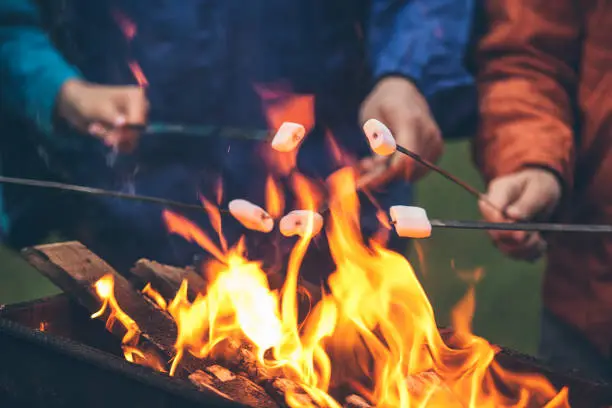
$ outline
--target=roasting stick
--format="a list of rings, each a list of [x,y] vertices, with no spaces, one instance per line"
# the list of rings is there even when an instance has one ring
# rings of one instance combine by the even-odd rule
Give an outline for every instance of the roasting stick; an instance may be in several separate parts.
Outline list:
[[[125,125],[125,128],[138,131],[147,134],[162,134],[175,133],[185,135],[189,135],[206,138],[236,139],[262,141],[271,141],[271,133],[267,131],[208,125],[190,125],[174,123],[156,122],[146,124],[131,124]],[[485,195],[475,188],[442,168],[400,145],[396,145],[396,151],[411,158],[420,164],[425,166],[441,175],[450,181],[461,187],[476,198],[485,202],[493,208],[497,207],[489,201]],[[503,215],[504,211],[498,209]]]
[[[465,221],[430,219],[431,227],[458,229],[497,230],[520,231],[559,232],[612,233],[612,225],[591,224],[565,224],[543,223],[494,223],[478,221]],[[11,184],[76,192],[86,194],[111,197],[151,203],[194,211],[205,211],[203,206],[164,199],[157,197],[129,194],[116,191],[88,187],[57,182],[0,176],[0,183]],[[326,205],[319,212],[323,213],[329,209]],[[220,209],[224,214],[229,210]]]
[[[195,136],[205,138],[238,139],[245,140],[267,141],[271,140],[271,133],[267,131],[209,125],[192,125],[157,122],[147,124],[129,124],[124,126],[126,129],[138,131],[145,134],[167,134],[172,133],[190,136]]]
[[[430,219],[431,226],[436,227],[454,229],[498,230],[501,231],[522,231],[545,232],[577,232],[600,233],[612,233],[612,225],[588,224],[568,224],[546,223],[528,223],[524,222],[500,223],[477,221],[444,220]]]
[[[113,197],[123,199],[159,204],[165,206],[179,208],[202,211],[204,210],[202,206],[194,204],[190,204],[151,196],[137,195],[115,191],[83,186],[62,183],[60,182],[47,181],[12,177],[0,176],[0,183],[5,184],[10,184],[69,191],[92,195]]]
[[[486,196],[474,187],[455,176],[451,173],[438,166],[432,162],[423,158],[419,155],[398,144],[396,148],[398,152],[411,158],[420,164],[434,171],[462,188],[475,197],[480,200],[485,201],[494,208],[497,208],[493,204],[488,202]]]
[[[185,135],[189,135],[206,138],[238,139],[243,140],[253,140],[257,141],[270,142],[272,138],[270,132],[266,131],[208,125],[190,125],[174,123],[155,122],[147,124],[129,124],[124,127],[147,134],[162,134],[175,133]],[[396,145],[395,150],[398,152],[411,158],[420,164],[436,172],[455,184],[459,186],[478,199],[486,203],[508,218],[504,211],[491,203],[485,195],[475,188],[442,168],[400,145]]]

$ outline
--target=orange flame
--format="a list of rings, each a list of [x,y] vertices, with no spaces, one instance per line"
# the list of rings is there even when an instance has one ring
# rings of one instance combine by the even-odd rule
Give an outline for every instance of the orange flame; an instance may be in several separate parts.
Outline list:
[[[112,14],[115,21],[121,30],[124,36],[128,42],[131,42],[135,36],[137,32],[137,28],[135,23],[126,15],[122,12],[118,10],[113,10]],[[144,88],[148,86],[149,84],[139,64],[135,61],[129,61],[128,65],[131,71],[139,86]]]
[[[148,87],[149,83],[140,66],[136,61],[129,61],[128,64],[133,75],[137,82],[140,87]]]
[[[130,41],[135,37],[136,33],[136,26],[134,22],[129,18],[125,14],[118,10],[113,10],[113,17],[127,40]]]
[[[471,333],[471,321],[475,308],[474,284],[482,275],[482,269],[473,274],[468,292],[453,313],[455,332],[451,339],[444,340],[437,327],[432,307],[409,262],[402,256],[375,242],[366,243],[361,236],[355,170],[347,167],[333,174],[327,181],[330,191],[327,235],[336,270],[328,279],[329,289],[301,322],[298,317],[298,284],[301,264],[313,237],[311,232],[299,238],[290,256],[285,282],[280,291],[272,291],[262,266],[245,258],[242,243],[230,249],[220,249],[200,230],[187,219],[168,211],[163,214],[170,231],[198,244],[222,261],[207,271],[208,289],[192,302],[188,301],[186,280],[166,309],[177,323],[176,353],[169,374],[173,375],[186,352],[200,358],[218,356],[230,342],[250,345],[262,365],[287,378],[299,382],[318,406],[340,408],[341,404],[331,396],[340,390],[352,389],[380,408],[441,406],[448,407],[524,407],[531,406],[568,407],[567,390],[557,391],[540,375],[509,373],[494,360],[498,349]],[[317,209],[321,203],[321,194],[316,184],[297,173],[292,179],[294,192],[298,195],[300,208]],[[134,333],[138,332],[134,322],[122,313],[112,295],[112,281],[105,277],[95,286],[105,308],[109,305],[113,315]],[[304,407],[303,396],[288,392],[286,402],[291,408]],[[307,230],[312,231],[313,220],[309,220]],[[281,195],[276,186],[274,192],[276,199]]]
[[[113,275],[108,274],[97,281],[94,286],[98,296],[103,302],[101,308],[95,313],[91,315],[92,319],[100,317],[106,312],[107,308],[111,310],[107,321],[107,329],[111,331],[115,321],[119,321],[126,330],[126,332],[122,340],[122,344],[128,345],[133,343],[137,343],[140,332],[140,330],[136,322],[121,309],[114,295],[114,279]]]
[[[170,233],[178,234],[187,240],[196,243],[216,258],[222,262],[225,258],[225,254],[215,245],[211,239],[194,224],[186,218],[179,215],[168,210],[164,210],[163,217]]]
[[[275,181],[273,177],[269,176],[266,181],[266,209],[272,218],[279,218],[283,213],[285,206],[284,196],[281,192],[281,188],[277,181]]]

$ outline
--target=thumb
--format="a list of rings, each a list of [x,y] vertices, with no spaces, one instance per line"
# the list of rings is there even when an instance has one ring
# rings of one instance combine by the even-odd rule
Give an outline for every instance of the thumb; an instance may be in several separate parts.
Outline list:
[[[504,211],[505,210],[518,199],[521,193],[521,183],[513,176],[506,177],[495,180],[490,183],[486,197],[487,201],[483,200],[479,201],[479,206],[485,219],[492,222],[502,222],[507,221],[503,214],[500,210]]]
[[[549,206],[549,201],[546,196],[541,187],[536,184],[538,183],[530,183],[528,182],[520,195],[514,203],[506,209],[507,215],[515,219],[524,220],[528,220],[533,218]]]

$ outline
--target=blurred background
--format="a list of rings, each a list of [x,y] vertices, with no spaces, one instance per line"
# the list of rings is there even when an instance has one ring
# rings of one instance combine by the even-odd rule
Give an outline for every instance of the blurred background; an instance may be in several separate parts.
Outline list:
[[[418,242],[423,255],[423,262],[419,262],[415,249],[411,250],[411,260],[414,266],[423,276],[423,284],[434,307],[439,325],[449,324],[449,311],[464,294],[468,285],[458,277],[460,271],[469,271],[482,267],[485,275],[476,287],[476,311],[473,323],[474,332],[492,342],[531,354],[535,353],[539,328],[538,317],[540,305],[539,288],[544,263],[531,264],[510,261],[495,250],[483,231],[434,230],[432,238]],[[417,187],[417,205],[425,207],[430,218],[451,219],[475,219],[479,218],[476,200],[470,195],[436,174],[430,174]],[[55,287],[26,264],[13,252],[0,247],[0,305],[29,300],[58,293]],[[469,141],[448,142],[446,152],[440,164],[461,178],[482,189],[483,184],[472,164]]]

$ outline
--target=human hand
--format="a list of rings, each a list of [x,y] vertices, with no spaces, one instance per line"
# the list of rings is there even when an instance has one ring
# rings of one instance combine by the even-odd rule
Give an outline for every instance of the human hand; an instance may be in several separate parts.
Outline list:
[[[401,77],[388,77],[381,80],[362,104],[360,118],[362,123],[369,119],[378,119],[390,128],[398,144],[418,154],[425,159],[435,161],[440,157],[443,151],[443,142],[440,131],[432,116],[425,98],[411,81]],[[427,170],[405,155],[396,153],[391,156],[374,156],[363,159],[359,165],[360,176],[359,185],[366,187],[379,187],[395,179],[401,178],[414,181],[423,176]]]
[[[78,80],[70,80],[63,85],[57,100],[57,113],[76,129],[100,138],[107,145],[121,152],[130,152],[135,148],[138,138],[138,132],[122,128],[125,124],[140,124],[145,123],[148,107],[148,103],[143,89],[136,86],[101,86]]]
[[[488,202],[480,200],[479,205],[481,213],[488,222],[509,222],[515,220],[528,220],[533,218],[550,216],[556,207],[561,196],[561,185],[553,173],[544,169],[530,168],[515,173],[497,178],[490,182],[487,194]],[[490,231],[489,234],[498,248],[504,253],[514,258],[533,262],[543,255],[546,249],[546,243],[538,232],[514,231]],[[507,217],[500,213],[498,209],[504,210]]]

